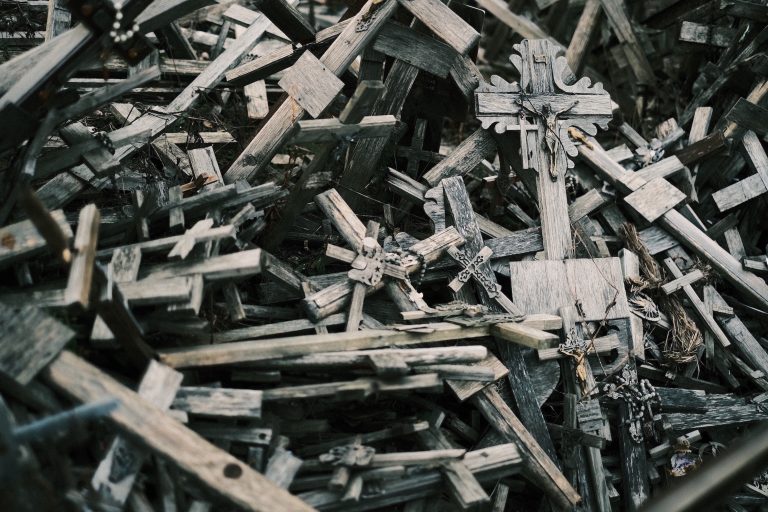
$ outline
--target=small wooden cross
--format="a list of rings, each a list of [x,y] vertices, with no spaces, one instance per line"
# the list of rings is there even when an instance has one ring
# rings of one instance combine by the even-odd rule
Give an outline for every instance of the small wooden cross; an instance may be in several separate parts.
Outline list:
[[[493,298],[498,295],[500,286],[495,282],[488,282],[485,280],[481,265],[488,262],[493,252],[490,248],[484,246],[477,254],[471,257],[455,247],[449,248],[448,254],[462,266],[462,269],[457,276],[447,285],[456,293],[472,278],[481,286],[485,289],[489,296]]]
[[[442,155],[423,149],[426,134],[427,120],[423,119],[417,119],[415,123],[414,130],[410,146],[406,147],[398,146],[396,150],[397,156],[403,158],[407,159],[406,174],[411,177],[416,177],[419,173],[421,162],[427,162],[433,164],[439,162],[443,157]]]

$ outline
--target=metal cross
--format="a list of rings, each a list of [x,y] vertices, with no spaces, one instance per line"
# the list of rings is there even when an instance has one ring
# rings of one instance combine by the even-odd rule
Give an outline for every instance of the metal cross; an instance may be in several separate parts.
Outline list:
[[[610,97],[599,82],[593,86],[588,78],[576,79],[563,56],[558,56],[560,49],[548,40],[524,40],[514,46],[517,53],[510,56],[510,60],[520,73],[521,81],[510,83],[495,75],[491,77],[491,84],[481,84],[475,92],[475,108],[477,117],[485,130],[493,126],[496,133],[501,134],[508,131],[519,131],[523,167],[536,169],[540,175],[547,172],[554,181],[568,169],[574,164],[568,157],[574,157],[579,153],[567,134],[570,127],[576,127],[593,136],[596,132],[596,124],[605,130],[612,117],[612,103]]]

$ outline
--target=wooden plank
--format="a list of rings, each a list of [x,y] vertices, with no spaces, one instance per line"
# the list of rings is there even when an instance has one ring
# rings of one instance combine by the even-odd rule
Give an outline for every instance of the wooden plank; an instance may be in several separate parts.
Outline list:
[[[505,437],[508,441],[516,443],[523,454],[528,458],[529,464],[525,470],[529,478],[546,493],[556,506],[568,509],[578,504],[581,499],[573,488],[503,400],[495,389],[487,388],[473,398],[473,403],[483,415],[492,427]]]
[[[459,401],[463,402],[470,398],[482,390],[487,385],[508,375],[509,371],[505,365],[497,358],[490,353],[481,361],[467,365],[472,369],[485,369],[490,370],[492,374],[492,378],[490,382],[486,381],[448,380],[445,382],[454,393]]]
[[[547,39],[549,37],[535,22],[523,15],[515,13],[509,10],[504,2],[500,0],[477,0],[478,7],[484,8],[500,21],[524,38],[533,39]]]
[[[553,348],[559,344],[559,337],[554,334],[527,326],[523,324],[507,323],[500,323],[492,326],[491,331],[494,337],[501,340],[508,341],[539,350]]]
[[[570,42],[566,51],[566,57],[569,67],[574,73],[578,73],[581,69],[591,40],[595,31],[599,25],[601,14],[600,0],[587,0],[582,11]]]
[[[393,22],[388,22],[383,28],[373,44],[373,50],[390,57],[399,59],[421,70],[446,79],[454,67],[458,56],[455,50],[448,45],[430,36]]]
[[[681,289],[686,286],[689,286],[699,280],[704,278],[704,274],[698,269],[695,270],[666,283],[661,287],[665,294],[669,295]]]
[[[604,319],[628,318],[630,313],[623,284],[623,276],[619,258],[599,258],[594,260],[580,259],[557,261],[528,261],[510,262],[511,291],[516,303],[526,313],[544,313],[556,315],[561,307],[572,305],[576,299],[581,303],[586,321],[600,321]],[[615,305],[607,310],[605,309],[615,301]]]
[[[78,305],[83,308],[88,308],[89,304],[94,265],[100,218],[99,211],[93,203],[85,207],[80,211],[77,230],[74,242],[74,254],[70,268],[65,294],[65,303],[69,305]]]
[[[265,80],[259,80],[244,86],[244,92],[247,102],[246,106],[248,118],[252,120],[259,120],[265,118],[269,112],[269,106],[267,100],[267,92]]]
[[[620,42],[635,76],[639,83],[649,85],[655,84],[655,77],[653,69],[638,39],[631,22],[627,15],[625,3],[621,0],[601,0],[602,7],[608,21],[614,33]]]
[[[185,386],[180,388],[173,401],[172,408],[182,410],[192,415],[240,419],[257,419],[261,417],[262,392],[258,390]]]
[[[470,339],[489,335],[489,326],[470,327],[466,328],[450,323],[434,323],[429,326],[434,332],[424,333],[378,329],[345,333],[333,333],[309,336],[304,335],[300,336],[220,344],[213,346],[201,346],[178,349],[163,350],[160,357],[164,363],[176,368],[212,366],[242,362],[254,362],[286,357],[292,357],[325,352],[369,349],[410,345],[420,343],[432,343],[460,339]]]
[[[215,494],[244,510],[263,512],[278,510],[309,511],[313,509],[297,498],[270,483],[261,475],[237,459],[209,443],[199,436],[104,373],[73,354],[65,351],[49,365],[45,372],[45,376],[51,384],[69,396],[81,402],[89,402],[101,399],[106,394],[119,400],[122,405],[109,415],[109,419],[133,440],[154,452]]]
[[[305,52],[297,61],[283,76],[278,83],[279,87],[286,91],[297,104],[313,118],[318,118],[331,103],[342,89],[344,84],[340,79],[310,52]]]
[[[443,179],[454,176],[461,176],[469,173],[485,159],[491,158],[496,150],[496,143],[492,135],[485,130],[479,129],[465,139],[444,159],[423,175],[422,180],[434,187]]]
[[[463,20],[446,5],[438,0],[403,0],[398,2],[438,37],[454,48],[458,52],[463,55],[468,53],[480,39],[480,34],[470,25]]]
[[[0,227],[0,268],[19,262],[46,251],[46,239],[39,233],[32,220],[25,220],[20,222]],[[68,239],[74,236],[62,210],[50,211],[50,216],[58,227],[59,231]]]
[[[656,178],[649,181],[630,194],[624,197],[624,201],[628,204],[640,215],[648,222],[652,223],[668,211],[678,206],[686,197],[685,195],[663,178]]]
[[[361,139],[368,138],[387,137],[395,126],[397,122],[396,117],[391,115],[364,116],[358,123],[348,123],[335,118],[299,121],[298,130],[291,139],[291,143],[297,144],[327,142],[337,142],[345,138]]]
[[[711,25],[707,25],[688,21],[683,21],[680,28],[679,40],[688,43],[700,44],[723,48],[727,48],[733,45],[738,34],[738,30],[734,28]]]

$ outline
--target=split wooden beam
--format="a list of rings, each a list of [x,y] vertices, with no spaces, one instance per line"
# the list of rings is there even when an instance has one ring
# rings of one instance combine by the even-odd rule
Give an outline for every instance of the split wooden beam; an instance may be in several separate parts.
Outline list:
[[[463,327],[455,324],[438,322],[429,324],[428,332],[408,332],[408,326],[403,326],[402,330],[373,329],[355,332],[322,334],[309,336],[305,335],[289,337],[199,346],[161,351],[160,360],[175,368],[204,367],[239,363],[264,361],[288,357],[295,357],[328,352],[371,349],[406,346],[423,343],[427,344],[460,339],[472,339],[490,335],[489,326]]]

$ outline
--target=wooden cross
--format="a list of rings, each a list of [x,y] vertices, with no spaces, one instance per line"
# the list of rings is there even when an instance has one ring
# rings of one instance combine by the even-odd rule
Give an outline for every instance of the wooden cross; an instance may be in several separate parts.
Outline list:
[[[471,257],[455,247],[449,249],[447,253],[463,267],[459,274],[448,285],[454,292],[458,292],[471,278],[478,284],[483,287],[490,297],[497,297],[500,287],[496,282],[488,282],[481,266],[489,261],[493,251],[485,245],[477,254]]]
[[[497,135],[510,131],[519,131],[523,169],[537,170],[536,184],[540,207],[546,257],[550,259],[561,259],[572,254],[569,217],[564,179],[560,179],[573,164],[570,158],[578,155],[578,150],[568,136],[570,127],[576,127],[593,136],[596,132],[595,124],[605,129],[612,116],[612,105],[610,97],[598,82],[593,87],[588,77],[577,81],[568,67],[565,57],[558,56],[559,48],[547,40],[525,40],[513,47],[518,52],[509,58],[522,77],[519,82],[510,83],[495,75],[491,79],[491,84],[481,84],[475,92],[475,111],[485,130],[493,126]],[[550,179],[544,179],[545,173]]]
[[[470,200],[461,177],[455,177],[442,180],[442,188],[447,208],[457,229],[466,239],[464,252],[452,247],[447,251],[462,267],[460,273],[449,285],[454,292],[458,292],[471,277],[478,286],[477,290],[482,303],[491,308],[494,313],[506,312],[520,319],[524,316],[516,305],[501,291],[489,262],[493,250],[484,246],[480,232]]]
[[[531,148],[541,147],[546,150],[548,159],[536,160],[536,153],[532,151],[534,159],[530,164],[540,172],[548,171],[554,180],[574,163],[566,157],[578,155],[577,150],[567,136],[569,127],[575,126],[592,135],[596,134],[595,124],[605,129],[612,118],[612,109],[610,97],[599,82],[592,87],[589,78],[584,78],[573,84],[574,77],[567,65],[565,57],[557,56],[558,48],[547,40],[525,40],[514,46],[519,55],[514,54],[509,58],[521,74],[521,81],[510,83],[495,75],[491,77],[491,84],[482,84],[475,93],[475,105],[478,118],[486,130],[493,125],[496,134],[518,129],[521,133],[521,144],[524,148],[531,137],[523,137],[530,129],[538,140]]]
[[[355,284],[350,291],[348,281],[334,284],[307,297],[305,305],[311,318],[318,320],[334,312],[340,311],[351,290],[352,301],[349,311],[353,321],[348,320],[348,330],[356,330],[362,314],[362,302],[366,294],[385,286],[392,300],[403,310],[431,310],[410,282],[408,276],[429,264],[436,262],[448,248],[465,241],[454,228],[444,230],[426,239],[410,244],[404,254],[398,243],[390,250],[381,248],[376,240],[379,225],[370,222],[367,229],[334,188],[316,196],[315,201],[347,243],[356,250],[351,250],[328,244],[326,255],[351,264],[353,268],[349,274],[350,281]],[[383,277],[389,278],[384,282]]]
[[[175,258],[184,259],[186,258],[198,242],[207,241],[211,239],[211,231],[213,230],[214,220],[209,218],[198,221],[192,228],[187,230],[175,244],[168,255],[169,259]]]
[[[400,146],[396,149],[397,157],[407,158],[406,174],[411,177],[417,177],[420,169],[420,165],[422,161],[434,164],[443,159],[442,155],[423,149],[425,139],[427,124],[427,120],[423,119],[417,119],[415,123],[413,136],[409,147],[404,147]]]

